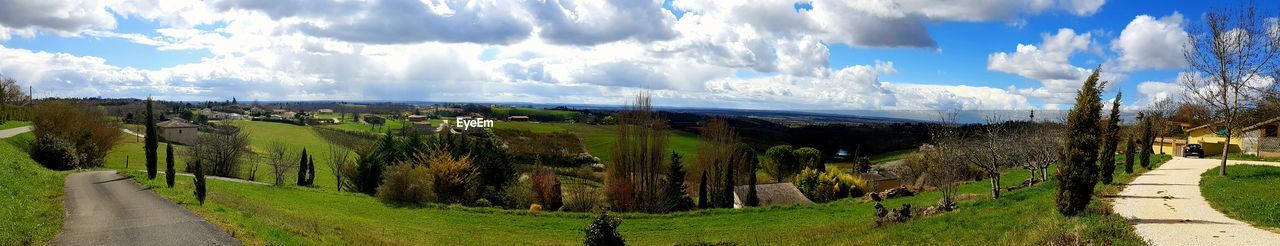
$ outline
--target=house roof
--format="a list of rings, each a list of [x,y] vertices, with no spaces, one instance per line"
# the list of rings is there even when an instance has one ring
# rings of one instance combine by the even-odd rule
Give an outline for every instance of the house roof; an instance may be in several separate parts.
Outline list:
[[[197,127],[197,126],[178,119],[173,119],[158,123],[156,125],[161,128],[193,128]]]
[[[1268,120],[1263,121],[1253,125],[1243,128],[1242,131],[1250,131],[1264,126],[1269,125],[1278,121],[1280,121],[1280,117],[1276,117]]]
[[[777,205],[812,204],[814,203],[807,198],[791,183],[776,183],[772,184],[760,184],[756,185],[756,192],[762,206]],[[741,186],[736,186],[734,190],[734,195],[739,197],[744,203],[749,190],[749,185],[743,185]]]
[[[1225,122],[1224,120],[1221,120],[1206,124],[1188,129],[1186,131],[1188,132],[1204,128],[1211,126],[1218,125],[1216,124],[1221,124]]]

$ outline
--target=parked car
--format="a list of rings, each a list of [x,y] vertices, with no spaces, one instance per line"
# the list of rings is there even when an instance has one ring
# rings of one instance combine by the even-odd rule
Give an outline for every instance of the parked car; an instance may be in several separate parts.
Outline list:
[[[1184,147],[1183,154],[1184,157],[1188,157],[1195,156],[1199,158],[1203,158],[1204,156],[1204,151],[1201,145],[1199,144],[1189,144]]]

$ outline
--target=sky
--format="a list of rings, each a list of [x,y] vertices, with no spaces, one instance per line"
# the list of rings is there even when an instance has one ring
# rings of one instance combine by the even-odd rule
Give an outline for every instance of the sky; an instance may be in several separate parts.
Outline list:
[[[1101,65],[1106,101],[1121,93],[1124,108],[1140,108],[1157,99],[1175,97],[1183,91],[1176,81],[1186,68],[1181,51],[1191,27],[1201,24],[1207,9],[1236,6],[1216,1],[996,0],[718,1],[694,0],[486,0],[468,1],[396,0],[338,1],[314,0],[0,0],[0,73],[34,89],[36,97],[154,97],[166,100],[292,100],[512,102],[620,105],[639,93],[649,93],[657,106],[791,110],[1068,109],[1080,85],[1093,69]],[[1280,1],[1260,1],[1263,10],[1280,8]]]

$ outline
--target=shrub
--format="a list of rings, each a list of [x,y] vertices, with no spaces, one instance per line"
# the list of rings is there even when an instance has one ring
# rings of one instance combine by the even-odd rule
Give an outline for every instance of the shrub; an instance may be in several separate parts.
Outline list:
[[[605,183],[605,192],[609,202],[610,208],[615,211],[631,211],[635,205],[635,197],[632,195],[634,191],[634,187],[630,181],[624,178],[612,178]]]
[[[775,178],[775,181],[781,182],[784,177],[790,176],[798,170],[799,163],[795,157],[793,147],[786,145],[778,145],[766,150],[762,164],[762,168],[771,176]]]
[[[56,138],[63,143],[66,148],[59,148],[50,145],[44,146],[41,154],[53,154],[59,149],[70,150],[74,155],[75,163],[62,164],[80,168],[91,168],[101,166],[106,155],[117,142],[120,135],[119,125],[108,118],[102,110],[97,108],[83,105],[77,105],[70,102],[54,100],[38,102],[33,108],[34,116],[32,121],[33,131],[37,138],[43,137]]]
[[[483,198],[479,198],[481,199],[477,199],[474,203],[474,206],[479,207],[493,207],[492,201],[491,203],[490,200]]]
[[[532,189],[536,195],[538,204],[542,204],[547,210],[558,210],[563,204],[563,200],[561,190],[561,185],[557,175],[551,170],[544,167],[540,167],[535,169],[531,177],[531,181]]]
[[[534,212],[539,212],[543,211],[543,207],[540,204],[534,203],[535,204],[531,204],[529,208],[529,211]]]
[[[433,184],[433,177],[431,172],[426,166],[412,165],[395,165],[386,169],[383,184],[377,188],[377,197],[384,201],[389,202],[410,203],[423,204],[436,201]]]
[[[602,194],[600,189],[586,186],[584,185],[572,185],[565,192],[565,197],[564,204],[561,208],[560,211],[581,212],[585,212],[598,211],[602,206]]]
[[[435,192],[440,202],[453,204],[454,203],[462,203],[476,197],[478,184],[476,169],[472,167],[469,157],[465,156],[456,158],[443,151],[437,150],[426,156],[429,169],[433,174]]]
[[[504,193],[506,193],[509,200],[502,202],[511,208],[526,208],[533,204],[537,203],[537,196],[534,192],[529,177],[518,179],[515,183],[504,188]]]
[[[31,158],[45,167],[54,170],[69,170],[75,168],[78,164],[78,159],[73,146],[65,141],[55,137],[49,136],[39,136],[34,143],[30,146],[28,151]]]
[[[837,169],[833,169],[823,173],[813,169],[804,169],[793,178],[797,187],[806,197],[815,202],[827,202],[850,197],[860,197],[867,189],[868,183],[858,177],[855,177]]]
[[[794,155],[799,165],[799,167],[815,169],[819,171],[825,171],[825,166],[822,162],[822,154],[820,150],[813,148],[809,147],[805,147],[794,150]]]
[[[621,224],[621,220],[622,219],[610,216],[604,212],[585,229],[584,228],[585,236],[584,245],[592,246],[599,245],[625,245],[625,241],[617,231],[617,227]]]

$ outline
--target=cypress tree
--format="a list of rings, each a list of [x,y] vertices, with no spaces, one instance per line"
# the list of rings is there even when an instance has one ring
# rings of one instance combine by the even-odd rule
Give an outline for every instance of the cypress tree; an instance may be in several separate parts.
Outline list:
[[[1115,169],[1115,154],[1118,143],[1119,123],[1120,119],[1119,116],[1121,93],[1117,92],[1116,97],[1113,102],[1109,120],[1102,137],[1104,146],[1099,160],[1101,169],[1099,172],[1100,181],[1104,184],[1111,184],[1113,180],[1113,173]]]
[[[671,212],[678,211],[687,211],[693,208],[693,202],[686,192],[687,187],[684,183],[686,173],[683,169],[682,158],[683,157],[673,151],[671,157],[668,173],[667,172],[668,185],[664,192],[667,202],[667,210]]]
[[[157,175],[158,153],[158,138],[154,113],[153,114],[152,98],[148,97],[145,108],[144,117],[146,117],[144,127],[145,125],[145,135],[144,150],[145,154],[148,179],[153,180]]]
[[[309,156],[308,160],[308,164],[307,185],[309,185],[314,186],[315,174],[315,167],[314,158]]]
[[[173,148],[171,143],[167,143],[166,148],[166,182],[168,187],[170,188],[174,187],[176,172],[174,168],[174,157]]]
[[[1066,216],[1072,216],[1079,215],[1085,208],[1092,197],[1094,188],[1097,182],[1097,175],[1098,169],[1096,165],[1100,142],[1100,112],[1101,108],[1100,91],[1105,84],[1099,85],[1098,79],[1100,70],[1100,65],[1087,79],[1082,87],[1078,92],[1074,108],[1069,112],[1065,139],[1066,147],[1064,154],[1064,161],[1055,174],[1057,180],[1056,207],[1058,212]]]
[[[1142,167],[1149,170],[1151,169],[1150,160],[1154,143],[1153,144],[1154,136],[1153,138],[1152,120],[1149,116],[1144,118],[1143,117],[1142,130],[1141,149],[1139,149],[1139,159]]]
[[[755,172],[755,165],[753,162],[751,170],[749,177],[749,184],[748,191],[746,199],[746,206],[752,206],[752,207],[760,205],[759,200],[756,189],[757,179]]]
[[[717,207],[728,208],[733,207],[734,193],[734,187],[736,186],[734,182],[734,165],[728,163],[726,172],[724,175],[724,186],[722,191],[716,202],[720,205]]]
[[[302,186],[306,185],[307,178],[306,173],[307,175],[308,155],[305,147],[302,152],[300,157],[300,161],[297,176],[297,185]]]
[[[194,184],[195,188],[194,193],[201,206],[205,200],[206,194],[206,180],[202,165],[199,160],[195,161],[194,178]]]
[[[708,199],[707,184],[708,180],[707,172],[703,171],[700,182],[699,193],[699,198],[698,209],[705,209],[710,207]]]
[[[1125,159],[1125,172],[1131,175],[1134,171],[1133,166],[1134,165],[1135,149],[1137,143],[1135,141],[1132,134],[1129,134],[1127,144],[1126,142]]]

